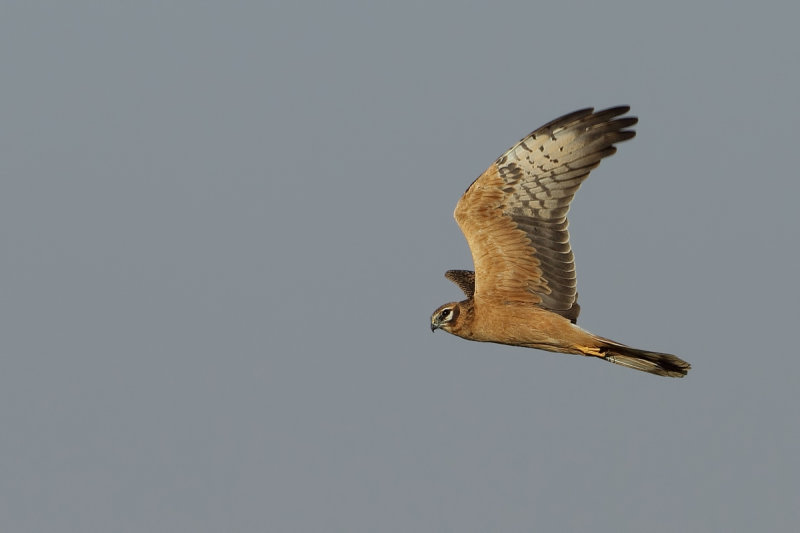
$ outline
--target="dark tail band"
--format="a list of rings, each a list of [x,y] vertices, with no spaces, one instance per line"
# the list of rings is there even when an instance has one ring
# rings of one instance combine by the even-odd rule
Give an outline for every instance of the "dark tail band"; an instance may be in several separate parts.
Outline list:
[[[603,344],[600,349],[603,358],[610,362],[645,372],[668,377],[685,377],[691,367],[689,363],[673,355],[636,349],[602,338]]]

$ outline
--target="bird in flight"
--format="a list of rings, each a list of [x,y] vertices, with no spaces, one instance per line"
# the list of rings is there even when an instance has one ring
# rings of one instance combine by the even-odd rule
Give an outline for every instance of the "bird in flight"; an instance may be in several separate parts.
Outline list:
[[[458,285],[468,298],[440,306],[431,317],[431,330],[440,329],[465,339],[533,348],[555,352],[595,357],[634,369],[662,376],[684,377],[692,365],[673,355],[637,349],[593,334],[575,325],[580,309],[577,300],[575,267],[569,239],[567,215],[572,199],[581,184],[602,159],[616,152],[615,144],[632,138],[636,133],[630,129],[639,119],[625,115],[631,108],[622,106],[596,112],[591,108],[579,110],[551,121],[525,137],[499,158],[471,184],[457,204],[454,216],[467,240],[472,255],[475,271],[449,270],[444,276]]]

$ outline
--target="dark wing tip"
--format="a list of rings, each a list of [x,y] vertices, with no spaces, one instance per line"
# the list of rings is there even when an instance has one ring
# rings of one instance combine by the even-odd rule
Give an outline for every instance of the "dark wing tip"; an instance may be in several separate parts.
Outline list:
[[[449,270],[445,272],[445,277],[457,285],[465,294],[468,298],[472,298],[474,296],[475,288],[475,274],[473,271],[465,270]]]

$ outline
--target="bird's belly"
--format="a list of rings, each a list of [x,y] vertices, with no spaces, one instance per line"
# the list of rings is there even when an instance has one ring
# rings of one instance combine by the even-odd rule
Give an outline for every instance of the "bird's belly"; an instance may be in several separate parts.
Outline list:
[[[478,314],[479,318],[473,329],[474,340],[534,348],[563,353],[581,353],[577,346],[584,344],[589,333],[574,325],[567,319],[555,313],[538,308],[518,308],[510,307],[500,308],[487,313]]]

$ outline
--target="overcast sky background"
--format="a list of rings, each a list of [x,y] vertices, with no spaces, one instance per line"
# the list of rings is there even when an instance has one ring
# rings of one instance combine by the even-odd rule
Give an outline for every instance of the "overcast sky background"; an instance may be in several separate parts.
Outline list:
[[[266,531],[286,532],[795,531],[800,518],[798,302],[800,76],[798,10],[794,2],[700,2],[667,2],[320,2],[1,2],[0,28],[0,529],[10,532],[77,531],[131,532]],[[592,174],[578,194],[570,216],[584,328],[631,345],[679,354],[695,366],[684,380],[665,379],[584,358],[465,341],[427,328],[433,308],[462,296],[442,275],[447,268],[472,268],[468,249],[451,213],[468,184],[514,142],[543,123],[580,107],[628,104],[640,119],[637,136]]]

